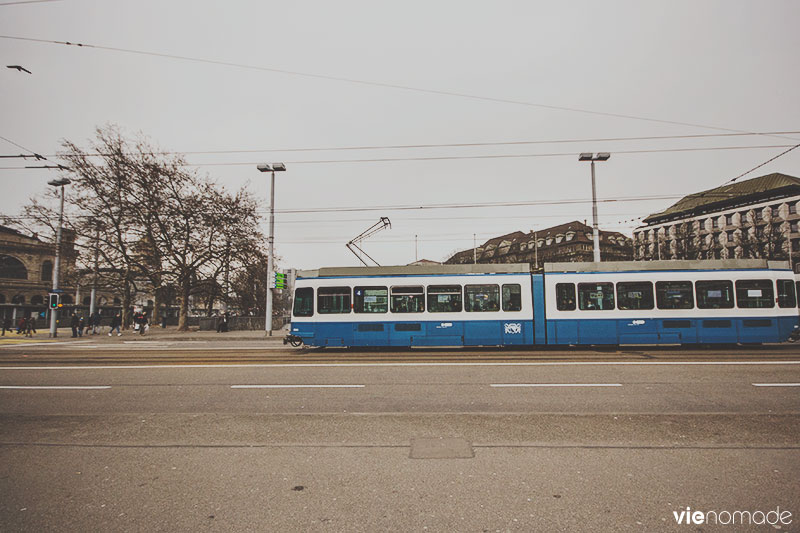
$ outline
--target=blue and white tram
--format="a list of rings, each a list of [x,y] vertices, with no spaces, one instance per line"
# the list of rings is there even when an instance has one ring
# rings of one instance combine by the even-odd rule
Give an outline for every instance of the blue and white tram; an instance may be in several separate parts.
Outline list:
[[[546,264],[543,274],[531,274],[529,264],[456,265],[331,268],[298,272],[289,341],[314,346],[464,346],[539,345],[748,343],[783,342],[798,323],[798,300],[794,276],[787,263],[758,260],[725,260],[721,261],[689,261],[562,263]]]

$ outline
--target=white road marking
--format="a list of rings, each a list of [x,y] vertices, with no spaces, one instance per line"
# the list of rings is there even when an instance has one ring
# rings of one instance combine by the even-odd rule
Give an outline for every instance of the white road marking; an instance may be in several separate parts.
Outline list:
[[[398,363],[255,363],[175,364],[125,365],[71,366],[0,366],[0,370],[96,370],[141,369],[208,368],[296,368],[313,367],[317,368],[326,367],[438,367],[460,366],[467,367],[542,366],[704,366],[781,365],[800,365],[800,361],[732,361],[728,362],[710,361],[678,362],[666,361],[662,362],[650,361],[589,362],[565,362],[462,362]]]
[[[588,383],[516,383],[518,384],[509,383],[507,384],[490,384],[491,387],[620,387],[623,385],[616,383],[598,383],[594,384]]]
[[[296,388],[363,388],[366,386],[362,384],[355,385],[353,384],[342,384],[326,385],[321,385],[232,385],[231,389],[280,389],[287,388],[285,389]]]
[[[752,383],[753,386],[760,387],[800,387],[800,383]]]
[[[34,390],[97,390],[110,389],[112,386],[0,386],[0,389]]]

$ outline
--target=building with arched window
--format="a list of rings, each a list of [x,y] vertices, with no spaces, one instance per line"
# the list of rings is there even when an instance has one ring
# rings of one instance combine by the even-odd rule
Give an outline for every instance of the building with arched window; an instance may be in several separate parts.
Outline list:
[[[54,243],[41,240],[37,235],[27,235],[11,228],[0,226],[0,318],[8,317],[14,319],[23,316],[35,315],[44,319],[47,313],[48,296],[52,288],[52,279],[55,261]],[[62,235],[60,274],[61,303],[66,307],[65,313],[74,309],[85,316],[89,313],[93,272],[76,272],[75,234],[65,228]],[[107,287],[99,287],[96,296],[99,310],[102,316],[112,316],[121,307],[121,298]],[[143,281],[132,302],[132,307],[148,309],[153,307],[152,295],[147,282]],[[175,309],[168,309],[173,317]]]
[[[46,310],[47,294],[51,291],[54,260],[54,249],[52,244],[41,240],[37,235],[27,235],[8,227],[0,226],[0,317],[16,318],[22,316],[38,315]],[[75,259],[74,235],[66,230],[63,235],[62,249],[63,253],[62,272],[74,269]]]

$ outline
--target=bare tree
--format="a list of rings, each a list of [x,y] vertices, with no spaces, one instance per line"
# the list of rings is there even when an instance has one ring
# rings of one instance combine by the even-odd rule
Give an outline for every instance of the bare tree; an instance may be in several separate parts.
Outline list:
[[[693,221],[680,223],[675,226],[675,255],[677,259],[697,259],[699,254],[698,238],[693,227]]]
[[[258,227],[257,201],[245,190],[231,194],[210,180],[188,170],[183,157],[164,154],[144,138],[128,141],[114,125],[96,130],[96,137],[85,151],[73,142],[65,141],[60,156],[68,168],[66,174],[72,181],[67,224],[78,236],[78,248],[98,252],[105,282],[114,284],[116,290],[122,297],[123,322],[127,325],[134,295],[144,286],[152,289],[155,309],[153,319],[157,320],[163,298],[177,292],[180,303],[179,327],[184,330],[188,327],[189,298],[198,285],[209,279],[216,280],[221,262],[243,257],[262,239]],[[38,214],[31,219],[45,227],[54,219],[51,208],[34,199],[24,212]]]

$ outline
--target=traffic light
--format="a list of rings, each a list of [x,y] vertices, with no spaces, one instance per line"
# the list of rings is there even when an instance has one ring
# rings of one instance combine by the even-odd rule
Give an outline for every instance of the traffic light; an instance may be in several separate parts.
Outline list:
[[[281,272],[274,272],[271,282],[271,288],[282,289],[287,288],[286,278],[286,274]]]
[[[49,296],[49,308],[52,309],[56,309],[60,307],[59,302],[59,294],[55,293],[50,293]]]

